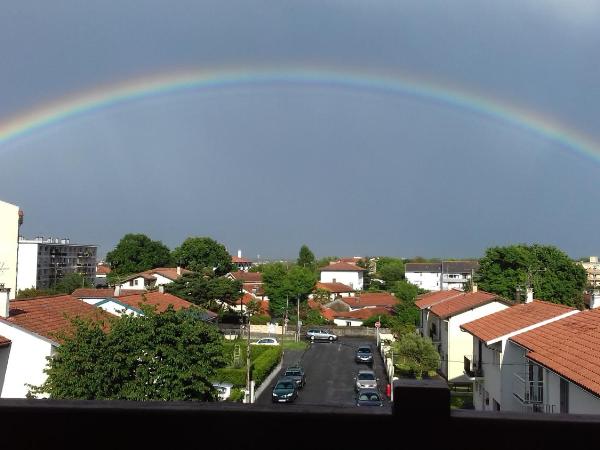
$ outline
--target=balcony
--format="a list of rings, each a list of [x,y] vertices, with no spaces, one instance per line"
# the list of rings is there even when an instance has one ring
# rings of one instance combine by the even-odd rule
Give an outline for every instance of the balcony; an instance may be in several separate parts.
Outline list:
[[[543,404],[543,382],[540,380],[529,380],[525,374],[519,373],[514,373],[513,386],[513,394],[523,405],[536,404]]]
[[[484,376],[482,364],[478,360],[471,357],[465,356],[464,359],[464,374],[472,380],[483,378]]]

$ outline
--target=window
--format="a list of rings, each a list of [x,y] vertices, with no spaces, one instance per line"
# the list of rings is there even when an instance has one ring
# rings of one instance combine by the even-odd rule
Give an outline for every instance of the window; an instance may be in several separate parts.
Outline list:
[[[560,382],[560,413],[569,413],[569,382],[561,377]]]
[[[493,400],[493,410],[496,411],[500,411],[500,405],[494,398]]]

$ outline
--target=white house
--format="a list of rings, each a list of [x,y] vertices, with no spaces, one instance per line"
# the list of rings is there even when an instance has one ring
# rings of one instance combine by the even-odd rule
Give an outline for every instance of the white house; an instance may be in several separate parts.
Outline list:
[[[510,338],[507,347],[507,357],[509,349],[514,361],[518,361],[519,365],[515,366],[513,384],[513,395],[522,410],[549,413],[600,414],[600,309],[590,309],[520,334]]]
[[[95,284],[93,284],[97,287],[108,287],[108,282],[107,277],[111,270],[108,265],[102,263],[98,263],[96,267],[96,273]]]
[[[494,294],[483,291],[478,291],[475,284],[472,292],[464,292],[455,290],[434,292],[420,296],[415,305],[421,310],[420,325],[421,336],[430,337],[437,346],[441,361],[439,372],[451,383],[471,383],[470,378],[464,374],[464,358],[472,356],[473,342],[473,336],[459,328],[463,324],[502,310],[508,307],[505,301]]]
[[[465,285],[471,278],[473,273],[477,271],[480,264],[476,261],[442,261],[433,263],[407,263],[405,266],[405,276],[407,281],[423,289],[431,291],[450,290],[454,289],[459,290],[464,290]]]
[[[178,267],[176,268],[158,268],[152,269],[136,274],[130,276],[122,280],[120,284],[121,289],[130,290],[137,290],[142,291],[154,287],[168,284],[174,281],[186,273],[192,273],[189,270]]]
[[[527,298],[525,302],[462,325],[461,329],[474,336],[472,357],[465,357],[464,364],[465,373],[473,380],[473,400],[475,409],[497,411],[501,410],[512,411],[523,411],[523,403],[514,394],[514,387],[519,378],[515,378],[515,372],[522,379],[525,372],[523,364],[523,351],[514,344],[509,343],[509,338],[570,316],[579,312],[577,309],[563,305],[533,299],[533,291],[528,289]]]
[[[242,257],[242,251],[238,250],[237,256],[232,256],[232,264],[240,271],[248,272],[250,268],[254,265],[253,261],[244,257]]]
[[[0,283],[9,290],[11,298],[15,297],[17,290],[17,272],[19,227],[22,222],[23,215],[18,206],[6,202],[0,201]]]
[[[341,283],[351,287],[355,290],[359,291],[363,289],[363,275],[366,270],[353,264],[342,262],[337,263],[332,263],[319,269],[320,273],[320,282],[325,283]]]
[[[99,319],[105,317],[103,312],[69,295],[62,295],[21,300],[8,301],[8,291],[0,288],[0,398],[25,398],[29,391],[28,385],[40,385],[46,380],[45,370],[47,363],[46,358],[52,355],[59,344],[57,333],[67,330],[71,325],[70,318],[75,316]]]
[[[315,286],[315,291],[320,289],[329,292],[329,296],[331,300],[342,297],[350,297],[354,292],[353,288],[342,283],[329,283],[317,282]],[[309,297],[314,298],[314,291],[313,294],[310,294]]]

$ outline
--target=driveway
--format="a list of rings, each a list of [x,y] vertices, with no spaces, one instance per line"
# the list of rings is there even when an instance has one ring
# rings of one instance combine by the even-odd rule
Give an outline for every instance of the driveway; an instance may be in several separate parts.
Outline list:
[[[370,343],[375,351],[375,361],[373,367],[380,381],[379,387],[381,392],[385,395],[387,380],[381,357],[377,351],[375,340],[360,338],[341,337],[336,343],[318,342],[311,343],[306,351],[285,351],[284,356],[284,362],[283,367],[279,375],[282,375],[286,367],[299,362],[304,367],[307,379],[306,386],[299,391],[299,396],[295,403],[305,405],[326,405],[355,407],[354,398],[354,377],[359,369],[368,368],[367,365],[354,363],[355,351],[359,344]],[[289,405],[271,403],[271,391],[278,378],[277,376],[256,402],[257,404],[270,405],[274,408],[284,408]],[[391,404],[387,401],[385,407],[391,408]]]

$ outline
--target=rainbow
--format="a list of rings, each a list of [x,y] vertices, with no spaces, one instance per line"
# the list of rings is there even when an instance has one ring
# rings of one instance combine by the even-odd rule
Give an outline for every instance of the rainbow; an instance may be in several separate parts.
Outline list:
[[[230,69],[214,71],[180,71],[135,79],[98,88],[68,97],[21,114],[0,123],[0,146],[40,130],[89,113],[152,97],[163,96],[189,90],[209,90],[218,88],[286,85],[295,86],[314,86],[371,92],[387,95],[391,94],[408,96],[499,121],[532,133],[558,144],[563,148],[592,158],[600,162],[600,146],[580,132],[560,123],[527,110],[503,103],[499,100],[405,75],[383,76],[351,70],[289,68],[285,69]]]

